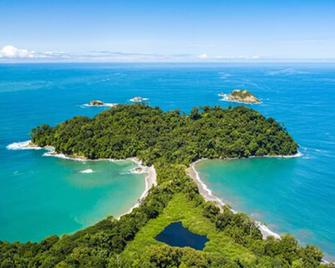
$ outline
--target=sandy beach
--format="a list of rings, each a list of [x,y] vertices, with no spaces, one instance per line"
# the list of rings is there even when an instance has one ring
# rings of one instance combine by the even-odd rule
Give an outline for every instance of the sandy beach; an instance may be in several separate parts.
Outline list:
[[[138,207],[148,194],[149,190],[154,186],[157,185],[157,180],[156,171],[154,166],[148,167],[143,165],[141,161],[135,157],[124,159],[112,159],[108,158],[104,159],[96,159],[92,160],[84,157],[78,156],[69,156],[59,153],[55,152],[54,148],[50,146],[47,146],[43,148],[38,146],[34,144],[29,140],[28,141],[20,142],[13,143],[7,146],[7,149],[12,150],[33,150],[44,149],[48,151],[43,154],[43,156],[50,156],[65,159],[77,161],[118,161],[129,160],[135,163],[138,166],[130,172],[137,174],[141,174],[145,173],[145,187],[144,191],[133,207],[130,208],[126,213],[122,214],[117,218],[119,218],[123,215],[130,213],[134,208]],[[226,205],[225,202],[218,197],[214,195],[212,191],[208,187],[201,179],[195,167],[197,163],[207,159],[201,159],[191,164],[187,170],[187,174],[192,178],[197,185],[200,193],[206,200],[216,203],[221,210],[224,205]],[[272,231],[265,225],[259,221],[255,221],[256,226],[260,229],[264,239],[270,236],[280,239],[280,235]],[[276,157],[297,157],[302,156],[298,153],[293,156],[273,156]],[[234,213],[238,212],[231,208]],[[273,157],[272,155],[267,157]]]
[[[31,142],[31,139],[23,142],[16,142],[8,145],[7,148],[9,150],[39,150],[43,149],[48,151],[43,154],[43,156],[55,157],[75,161],[109,161],[113,162],[122,161],[131,161],[135,163],[137,167],[129,172],[136,174],[145,174],[145,187],[144,191],[139,198],[134,206],[130,208],[127,212],[120,215],[117,217],[119,218],[123,215],[130,213],[134,208],[138,207],[148,194],[150,189],[157,184],[157,177],[155,168],[152,166],[149,167],[142,164],[142,161],[135,157],[128,158],[124,159],[113,159],[109,158],[93,159],[89,159],[84,157],[78,156],[70,156],[60,153],[55,152],[55,150],[52,146],[40,147]],[[85,170],[81,173],[91,173],[93,170]]]
[[[200,193],[205,199],[205,200],[210,201],[216,203],[222,210],[222,206],[226,205],[225,204],[222,200],[215,196],[212,192],[207,186],[207,185],[202,182],[198,173],[195,168],[195,165],[201,161],[206,160],[204,159],[200,160],[199,160],[191,164],[189,168],[187,169],[187,173],[194,181],[197,185]]]
[[[143,165],[141,161],[135,157],[124,159],[99,159],[91,160],[84,157],[74,156],[69,156],[59,153],[55,152],[54,148],[49,146],[43,148],[39,147],[34,144],[30,141],[20,142],[14,143],[7,146],[7,149],[12,150],[43,149],[48,151],[42,155],[46,156],[50,156],[65,159],[77,161],[101,161],[105,160],[112,161],[116,161],[129,160],[134,162],[138,167],[131,171],[132,173],[141,174],[145,173],[145,189],[138,200],[134,206],[129,209],[126,213],[122,214],[117,218],[119,218],[123,215],[130,213],[134,208],[138,207],[148,194],[150,189],[157,184],[156,172],[154,166],[148,167]],[[200,161],[203,161],[207,159],[201,159],[189,165],[191,166],[187,170],[187,174],[192,178],[197,185],[200,193],[207,201],[214,202],[220,209],[227,204],[214,194],[208,187],[201,179],[195,167]],[[276,233],[271,230],[264,224],[258,221],[255,221],[256,226],[258,227],[262,234],[264,239],[270,236],[280,239],[280,235]],[[290,156],[262,156],[265,157],[298,157],[302,155],[299,151],[296,155]],[[238,212],[231,208],[232,212],[236,213]],[[231,158],[226,160],[232,160]]]
[[[143,166],[141,162],[136,158],[132,158],[128,160],[131,160],[133,161],[137,164],[142,168],[144,169],[144,172],[142,173],[146,173],[145,178],[145,189],[144,191],[136,203],[126,214],[130,213],[134,208],[138,207],[148,194],[151,188],[157,185],[157,178],[156,171],[153,165],[149,167],[147,166]],[[121,214],[120,218],[122,216]]]
[[[206,201],[214,202],[221,210],[222,206],[226,205],[219,197],[215,196],[211,190],[208,187],[201,179],[195,167],[198,162],[206,160],[207,159],[201,159],[191,164],[189,168],[187,169],[187,173],[194,181],[197,185],[199,190],[199,193],[203,196]],[[270,230],[267,226],[262,223],[258,221],[255,221],[256,226],[258,227],[261,232],[263,236],[263,240],[271,236],[277,239],[280,239],[280,235]],[[238,212],[231,208],[232,212],[236,213]]]

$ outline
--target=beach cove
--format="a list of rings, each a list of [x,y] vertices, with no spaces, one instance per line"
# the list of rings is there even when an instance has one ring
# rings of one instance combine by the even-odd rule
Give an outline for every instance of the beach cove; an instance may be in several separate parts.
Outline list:
[[[331,238],[333,234],[331,230],[324,230],[321,225],[316,230],[315,219],[311,225],[310,219],[314,217],[302,203],[300,207],[297,207],[296,198],[301,198],[302,202],[310,202],[299,196],[305,194],[296,192],[288,195],[289,190],[296,181],[288,179],[286,172],[289,170],[294,171],[295,162],[300,158],[286,158],[278,157],[272,158],[263,157],[263,158],[212,160],[203,159],[191,164],[188,173],[198,185],[200,192],[205,199],[216,203],[221,206],[227,205],[231,208],[233,212],[242,212],[246,213],[252,217],[262,233],[264,239],[270,236],[278,238],[283,234],[289,233],[293,235],[303,244],[313,243],[322,247],[329,248],[324,259],[334,261],[334,256],[331,250],[332,246]],[[325,240],[321,241],[316,237],[324,236]],[[304,219],[300,213],[305,214]],[[324,219],[319,219],[321,224]],[[290,214],[286,213],[290,210]]]
[[[11,210],[1,210],[0,218],[3,223],[0,234],[1,240],[14,241],[39,241],[50,235],[56,235],[69,234],[94,224],[106,217],[111,216],[118,218],[122,215],[130,212],[133,208],[137,207],[146,196],[150,188],[156,184],[156,173],[154,167],[145,167],[135,158],[122,160],[104,159],[91,160],[80,158],[75,158],[55,153],[52,147],[42,148],[34,145],[29,141],[24,142],[16,142],[8,145],[7,149],[18,156],[22,154],[29,158],[25,161],[29,166],[19,166],[13,174],[13,183],[2,196],[7,196],[7,205]],[[29,160],[30,154],[38,154],[41,158],[38,169]],[[30,182],[22,181],[20,185],[14,179],[23,175],[28,178]]]

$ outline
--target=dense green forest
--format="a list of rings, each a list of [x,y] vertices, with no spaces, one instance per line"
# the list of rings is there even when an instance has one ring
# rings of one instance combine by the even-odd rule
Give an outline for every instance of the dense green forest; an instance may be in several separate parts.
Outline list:
[[[224,109],[217,107],[194,108],[189,115],[176,111],[164,112],[160,109],[138,104],[136,105],[121,105],[103,112],[92,118],[78,116],[54,127],[43,125],[32,130],[32,141],[40,146],[53,145],[56,151],[70,155],[91,158],[116,158],[121,159],[136,156],[148,165],[154,165],[157,173],[158,185],[151,189],[147,197],[141,202],[140,206],[118,220],[109,217],[90,227],[71,235],[49,237],[39,243],[14,243],[0,242],[0,267],[232,267],[321,267],[322,253],[313,246],[302,246],[292,237],[287,235],[278,240],[271,238],[263,240],[259,230],[247,215],[240,213],[234,214],[228,207],[220,208],[214,203],[206,202],[200,194],[196,185],[185,171],[189,164],[201,158],[224,158],[272,155],[289,155],[297,153],[297,145],[284,128],[271,118],[267,119],[252,109],[241,107]],[[170,247],[154,239],[155,234],[171,222],[179,220],[192,230],[209,236],[209,241],[202,252],[189,248],[178,248]]]
[[[178,111],[164,112],[158,108],[153,108],[142,105],[123,105],[101,113],[92,119],[78,116],[53,128],[47,125],[40,126],[32,131],[32,141],[40,146],[51,145],[58,151],[69,155],[84,156],[92,159],[99,158],[115,158],[119,159],[136,156],[149,165],[158,160],[168,163],[188,164],[200,158],[236,158],[253,156],[276,155],[289,155],[297,153],[297,145],[286,131],[276,122],[272,118],[266,119],[256,111],[243,107],[223,109],[219,107],[205,107],[201,109],[194,108],[189,115],[182,114]]]

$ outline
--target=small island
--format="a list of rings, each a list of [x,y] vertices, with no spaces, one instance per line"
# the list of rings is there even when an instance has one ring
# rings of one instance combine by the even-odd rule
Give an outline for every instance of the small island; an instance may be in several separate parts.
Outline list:
[[[89,103],[90,106],[103,106],[104,104],[104,102],[100,100],[91,100]]]
[[[258,98],[247,90],[245,89],[234,89],[230,94],[220,93],[219,96],[222,97],[222,100],[226,101],[242,103],[251,104],[260,104],[261,102]]]
[[[89,107],[113,107],[117,105],[118,104],[112,103],[106,103],[101,100],[94,99],[96,100],[91,100],[88,104],[84,104],[84,106]]]

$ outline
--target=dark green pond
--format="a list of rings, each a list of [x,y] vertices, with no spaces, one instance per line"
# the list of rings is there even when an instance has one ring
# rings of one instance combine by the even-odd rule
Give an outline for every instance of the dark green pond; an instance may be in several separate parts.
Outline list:
[[[197,250],[201,250],[204,248],[205,244],[208,240],[207,236],[203,235],[199,235],[191,232],[186,228],[183,226],[181,222],[175,222],[170,224],[164,229],[164,230],[155,237],[155,239],[161,242],[163,242],[171,246],[180,247],[189,247],[193,248]]]

